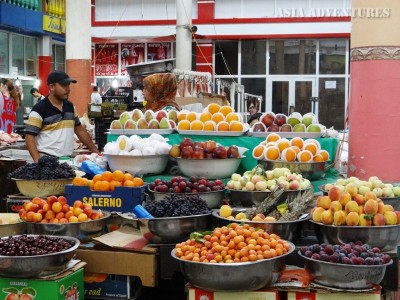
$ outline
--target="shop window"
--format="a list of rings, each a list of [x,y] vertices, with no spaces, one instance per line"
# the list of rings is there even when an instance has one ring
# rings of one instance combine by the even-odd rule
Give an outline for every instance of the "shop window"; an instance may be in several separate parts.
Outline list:
[[[256,41],[241,41],[241,74],[266,74],[266,41],[260,41],[254,40]]]
[[[36,66],[37,50],[37,39],[35,38],[25,37],[25,49],[26,69],[26,75],[29,76],[36,76],[37,74]]]
[[[241,83],[244,87],[244,91],[249,94],[260,96],[264,99],[265,99],[266,82],[266,78],[241,78]],[[265,101],[262,101],[259,110],[259,112],[265,112]]]
[[[60,45],[54,44],[52,47],[54,69],[57,70],[61,71],[65,71],[65,63],[66,59],[65,52],[65,47],[64,45]]]
[[[319,85],[319,119],[320,123],[325,125],[328,128],[333,127],[338,130],[344,129],[345,100],[345,78],[320,78]]]
[[[238,41],[215,41],[215,73],[219,75],[229,75],[238,74]]]
[[[270,74],[316,74],[316,42],[313,40],[273,40],[269,42],[269,70]]]
[[[24,62],[24,37],[20,35],[15,35],[13,34],[11,39],[12,43],[12,65],[11,74],[14,75],[25,75]]]
[[[328,40],[320,40],[319,53],[319,57],[320,61],[319,66],[319,74],[345,74],[346,66],[346,40],[342,39],[330,39]]]
[[[9,47],[8,49],[9,43],[9,37],[8,33],[0,31],[0,73],[7,74],[9,73]]]

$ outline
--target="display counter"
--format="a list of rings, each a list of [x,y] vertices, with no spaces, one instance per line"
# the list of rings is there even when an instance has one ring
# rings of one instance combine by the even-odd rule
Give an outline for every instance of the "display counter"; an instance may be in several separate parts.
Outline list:
[[[228,146],[235,145],[239,147],[243,147],[249,149],[248,151],[244,153],[244,157],[237,171],[238,173],[242,173],[248,170],[250,170],[257,165],[257,160],[252,157],[252,149],[265,139],[261,137],[245,136],[234,137],[210,135],[206,136],[198,135],[184,135],[176,133],[162,136],[168,139],[168,143],[171,145],[179,144],[182,139],[186,137],[190,138],[194,141],[206,141],[211,139],[224,146]],[[321,148],[329,152],[330,160],[326,165],[328,167],[335,158],[339,142],[338,138],[317,138],[321,146]],[[338,172],[333,169],[325,171],[325,176],[318,180],[314,180],[312,183],[316,192],[319,185],[334,182],[338,177]],[[176,175],[173,171],[166,171],[165,174],[145,177],[146,181],[152,181],[157,178],[161,178],[166,179],[171,176]],[[107,134],[107,142],[116,141],[119,135],[111,134]],[[167,170],[174,170],[174,168],[170,166]],[[149,135],[139,135],[142,137],[146,137]]]

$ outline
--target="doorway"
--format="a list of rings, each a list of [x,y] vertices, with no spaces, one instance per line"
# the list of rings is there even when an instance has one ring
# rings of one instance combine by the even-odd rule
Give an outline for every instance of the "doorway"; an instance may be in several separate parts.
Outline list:
[[[269,78],[267,82],[267,92],[266,111],[271,111],[275,113],[282,113],[289,116],[294,111],[298,112],[302,115],[312,111],[312,106],[311,97],[317,97],[316,83],[316,79],[312,78],[286,78]],[[318,106],[316,106],[314,113],[318,116]]]

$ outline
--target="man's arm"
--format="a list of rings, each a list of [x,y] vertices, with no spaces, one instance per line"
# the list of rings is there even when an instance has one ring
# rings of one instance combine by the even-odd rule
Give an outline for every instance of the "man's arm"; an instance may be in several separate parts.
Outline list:
[[[75,133],[79,139],[89,150],[90,151],[94,153],[100,153],[100,152],[93,142],[91,138],[86,130],[82,125],[75,126],[75,130],[74,128]]]
[[[26,134],[25,137],[25,143],[30,154],[34,162],[38,162],[40,155],[38,150],[37,147],[35,136],[30,134]]]

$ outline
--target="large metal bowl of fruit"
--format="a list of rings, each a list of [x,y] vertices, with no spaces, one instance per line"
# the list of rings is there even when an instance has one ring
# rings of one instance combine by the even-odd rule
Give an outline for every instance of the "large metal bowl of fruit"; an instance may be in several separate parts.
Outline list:
[[[210,229],[211,225],[211,213],[204,214],[187,216],[157,218],[145,219],[139,219],[139,224],[140,230],[144,238],[146,238],[151,244],[169,244],[181,242],[187,239],[192,231],[204,231]]]
[[[93,238],[98,236],[104,233],[106,226],[107,221],[111,214],[112,213],[105,211],[101,211],[102,215],[98,219],[79,222],[59,223],[48,223],[26,222],[27,232],[30,234],[51,235],[58,236],[69,236],[74,237],[78,239],[83,242],[88,242]]]
[[[385,275],[386,267],[393,263],[392,259],[389,255],[381,253],[379,249],[360,243],[351,243],[349,244],[334,245],[328,244],[314,245],[302,248],[299,252],[300,256],[305,259],[305,268],[312,276],[314,282],[328,287],[352,290],[368,289],[380,283]]]
[[[270,258],[247,262],[227,263],[220,263],[200,262],[185,260],[176,256],[176,248],[172,250],[171,254],[174,259],[178,260],[182,274],[186,280],[196,287],[207,290],[220,291],[240,291],[257,290],[269,286],[278,280],[280,272],[284,269],[285,261],[285,257],[293,252],[295,247],[291,242],[286,242],[290,244],[290,249],[284,254]]]
[[[258,215],[256,221],[246,219],[242,219],[242,217],[245,217],[246,209],[240,208],[232,208],[231,218],[222,217],[219,210],[213,210],[212,215],[216,221],[218,226],[226,226],[233,222],[241,224],[248,224],[254,227],[263,229],[264,230],[277,235],[282,239],[287,240],[292,242],[298,240],[301,236],[301,227],[304,222],[309,220],[310,218],[309,214],[306,214],[297,218],[293,221],[294,216],[289,216],[280,220],[275,221],[273,217],[268,219],[267,217]]]
[[[231,174],[235,173],[239,166],[241,162],[242,157],[238,158],[212,159],[187,159],[179,157],[174,159],[176,160],[179,168],[184,175],[190,177],[203,177],[209,179],[227,178],[231,176]]]
[[[175,194],[185,198],[195,194],[205,201],[210,209],[218,207],[222,204],[225,192],[225,186],[221,180],[214,180],[216,181],[193,177],[188,180],[181,176],[177,176],[167,180],[156,179],[156,180],[148,185],[149,196],[146,200],[163,200]]]
[[[353,241],[360,241],[374,247],[380,248],[383,251],[387,251],[395,249],[400,242],[400,224],[395,225],[373,226],[348,226],[342,225],[338,226],[332,225],[327,225],[310,220],[310,222],[314,223],[316,236],[319,241],[322,242],[334,244],[339,243],[349,243]]]
[[[18,214],[16,213],[0,213],[0,237],[10,236],[15,235],[17,235],[25,233],[26,229],[26,222],[21,220],[20,219]]]
[[[16,183],[17,187],[21,194],[25,196],[32,197],[47,197],[53,195],[57,195],[57,196],[65,194],[65,185],[72,183],[73,178],[63,179],[41,180],[32,180],[18,179],[12,178]]]
[[[271,195],[272,191],[250,191],[240,190],[228,189],[230,195],[230,199],[233,203],[243,207],[250,207],[256,205],[260,205],[267,197]],[[295,197],[302,194],[308,190],[306,189],[302,190],[285,190],[279,197],[279,201],[290,201]]]
[[[118,155],[104,154],[108,163],[108,165],[111,171],[120,170],[124,172],[128,172],[135,176],[139,176],[151,174],[159,174],[163,173],[166,168],[169,159],[169,155],[144,155],[140,156],[124,155]]]
[[[258,160],[258,164],[263,165],[266,170],[272,170],[276,168],[287,168],[293,173],[302,174],[303,177],[310,180],[314,180],[319,178],[323,176],[325,172],[325,162],[311,162],[307,163],[295,162],[288,162],[276,160],[277,161],[267,160]]]
[[[65,236],[31,235],[13,235],[15,236],[4,237],[0,239],[0,276],[5,277],[26,278],[37,277],[41,275],[46,275],[58,272],[64,269],[68,263],[75,255],[75,251],[79,245],[79,240],[73,237]]]

